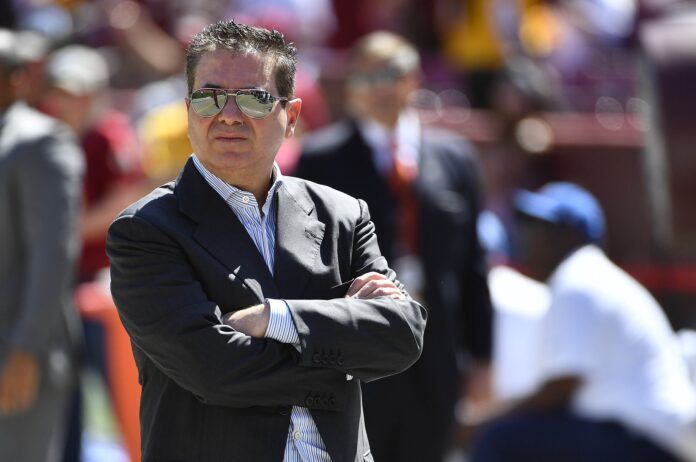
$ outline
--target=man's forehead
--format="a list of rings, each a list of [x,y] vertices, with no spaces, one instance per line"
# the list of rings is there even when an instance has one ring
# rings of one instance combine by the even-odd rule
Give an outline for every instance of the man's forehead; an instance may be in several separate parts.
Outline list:
[[[275,60],[270,56],[264,56],[254,52],[235,52],[221,49],[203,53],[196,67],[195,74],[195,82],[197,87],[206,86],[236,88],[252,88],[260,86],[268,86],[273,84],[273,75],[275,67]]]

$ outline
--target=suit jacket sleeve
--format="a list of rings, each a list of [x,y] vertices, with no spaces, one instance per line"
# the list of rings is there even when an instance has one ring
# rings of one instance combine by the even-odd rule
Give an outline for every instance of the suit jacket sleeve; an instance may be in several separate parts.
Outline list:
[[[24,147],[28,151],[22,154],[22,166],[18,170],[17,185],[20,215],[19,224],[26,238],[24,250],[26,257],[23,292],[21,298],[20,316],[12,330],[11,345],[40,355],[50,347],[51,332],[64,319],[63,310],[71,304],[74,267],[78,251],[77,223],[82,191],[83,156],[70,134],[65,130],[61,129]]]
[[[427,314],[425,308],[407,296],[406,300],[397,300],[385,297],[369,300],[348,299],[318,300],[287,300],[299,335],[302,353],[302,364],[311,367],[332,367],[357,377],[364,381],[369,381],[401,372],[409,367],[420,357]],[[354,230],[351,272],[353,277],[372,271],[386,275],[403,290],[403,286],[396,280],[396,275],[379,252],[374,225],[370,220],[369,212],[366,204],[360,199],[360,215]]]
[[[138,215],[121,215],[110,227],[107,242],[107,251],[111,260],[111,290],[123,323],[133,342],[162,372],[203,402],[234,407],[304,405],[307,394],[319,392],[334,395],[339,408],[345,395],[346,381],[344,374],[331,369],[309,369],[299,364],[299,353],[291,347],[270,339],[256,339],[235,331],[222,323],[220,309],[208,298],[181,249],[165,232]]]

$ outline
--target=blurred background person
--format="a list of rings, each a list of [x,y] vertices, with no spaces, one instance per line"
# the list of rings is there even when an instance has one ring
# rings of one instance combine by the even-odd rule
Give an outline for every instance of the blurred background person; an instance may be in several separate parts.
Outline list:
[[[97,50],[81,45],[69,45],[53,52],[48,58],[46,65],[46,83],[48,90],[41,104],[43,110],[66,123],[78,136],[83,150],[86,170],[83,193],[84,200],[80,223],[82,250],[78,268],[78,283],[85,283],[108,278],[103,272],[109,264],[105,249],[106,230],[118,213],[142,193],[140,157],[136,135],[127,117],[109,105],[109,69],[106,61]],[[108,383],[103,323],[84,317],[83,324],[86,343],[86,365],[99,373],[106,383]],[[74,401],[65,460],[70,461],[79,460],[82,449],[82,396],[77,392]]]
[[[503,67],[505,56],[505,39],[509,38],[499,29],[501,15],[507,18],[520,16],[518,9],[534,1],[502,0],[437,0],[436,16],[443,57],[451,68],[461,76],[472,106],[478,108],[491,106],[492,87]]]
[[[139,197],[142,176],[139,147],[136,135],[127,116],[113,108],[109,100],[109,68],[105,59],[95,49],[80,45],[69,45],[53,52],[49,57],[46,69],[48,92],[40,105],[45,112],[68,124],[79,137],[85,155],[86,169],[84,194],[85,202],[81,222],[82,250],[78,278],[82,282],[93,280],[99,271],[108,267],[108,259],[105,253],[105,237],[107,228],[116,215],[135,198]]]
[[[17,51],[22,62],[22,77],[17,88],[17,97],[33,108],[39,108],[40,104],[44,101],[46,90],[45,67],[46,59],[52,45],[49,38],[38,32],[30,30],[16,31],[20,45]]]
[[[469,415],[476,415],[503,402],[522,397],[530,393],[537,386],[539,335],[541,324],[550,304],[550,293],[546,284],[535,280],[521,273],[511,258],[511,249],[508,234],[502,221],[491,210],[485,210],[480,214],[478,225],[479,238],[486,253],[489,267],[488,282],[494,316],[492,366],[492,386],[490,399],[483,402],[460,403],[458,417],[463,420]]]
[[[538,384],[534,391],[510,407],[481,430],[472,450],[471,462],[528,460],[557,462],[599,460],[663,461],[696,460],[696,390],[691,382],[675,336],[660,306],[644,288],[607,258],[600,247],[604,234],[604,216],[599,203],[589,192],[572,183],[555,182],[547,185],[536,192],[523,191],[518,195],[516,204],[522,227],[524,262],[531,276],[540,281],[548,281],[551,300],[539,330]]]
[[[74,268],[79,249],[78,228],[83,168],[83,155],[67,127],[31,109],[16,98],[16,88],[21,87],[20,58],[16,52],[21,45],[14,33],[4,29],[0,33],[0,249],[0,449],[0,460],[36,462],[58,461],[62,455],[66,414],[76,380],[76,359],[80,342],[78,320],[72,302]]]
[[[387,32],[375,32],[361,39],[352,50],[345,102],[352,117],[308,136],[296,172],[297,176],[322,183],[367,201],[379,236],[380,249],[398,272],[410,294],[423,302],[430,310],[422,358],[406,373],[363,386],[366,426],[375,459],[382,461],[439,461],[449,449],[454,419],[454,406],[459,395],[460,372],[458,366],[462,345],[473,360],[470,379],[478,384],[488,384],[491,341],[491,312],[484,257],[477,238],[476,225],[481,198],[474,150],[466,141],[450,133],[427,129],[421,123],[417,113],[408,107],[409,95],[419,86],[420,62],[417,50],[400,36]]]

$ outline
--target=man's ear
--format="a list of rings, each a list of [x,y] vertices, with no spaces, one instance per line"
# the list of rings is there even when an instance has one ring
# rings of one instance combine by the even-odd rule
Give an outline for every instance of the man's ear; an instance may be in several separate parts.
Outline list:
[[[285,134],[285,138],[289,138],[293,136],[296,126],[298,122],[302,104],[302,100],[299,98],[294,98],[296,99],[289,100],[286,104],[287,122]]]

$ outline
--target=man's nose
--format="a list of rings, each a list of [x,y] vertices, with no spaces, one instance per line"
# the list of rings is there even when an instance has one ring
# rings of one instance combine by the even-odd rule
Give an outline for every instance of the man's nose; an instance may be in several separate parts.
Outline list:
[[[235,99],[234,95],[228,95],[227,102],[220,113],[218,117],[221,122],[226,123],[232,125],[237,123],[242,124],[244,121],[244,116],[238,107]]]

